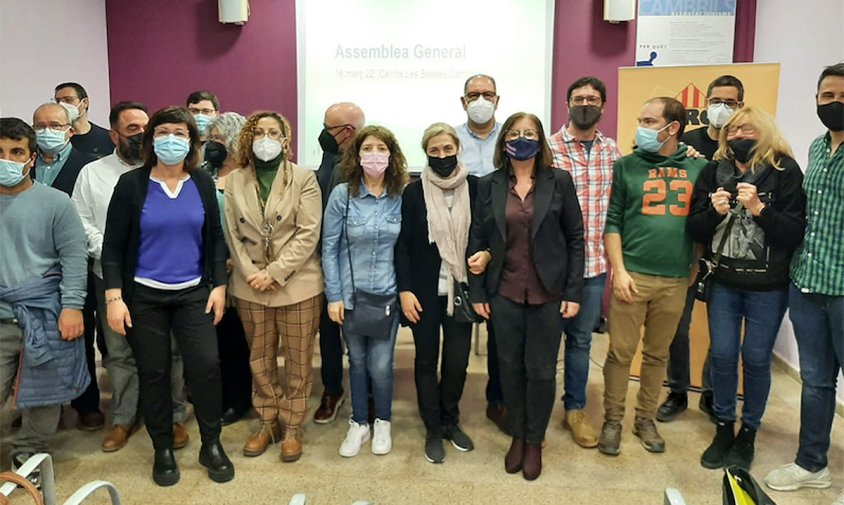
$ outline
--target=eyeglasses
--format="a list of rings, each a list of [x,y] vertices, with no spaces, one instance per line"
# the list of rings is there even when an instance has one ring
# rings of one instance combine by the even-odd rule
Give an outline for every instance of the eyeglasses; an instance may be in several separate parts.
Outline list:
[[[172,131],[162,128],[156,128],[153,132],[153,138],[155,139],[168,136],[172,134],[176,137],[181,139],[185,139],[189,140],[190,136],[189,131],[184,129],[177,129]]]
[[[68,124],[55,123],[51,123],[47,125],[33,125],[33,131],[37,134],[43,133],[48,129],[49,129],[56,133],[65,131],[71,126]]]
[[[190,107],[188,109],[191,114],[194,115],[202,114],[208,116],[212,115],[216,113],[216,110],[211,108],[202,108]]]
[[[271,129],[267,131],[260,129],[252,129],[253,139],[257,140],[265,137],[269,137],[270,139],[277,140],[283,138],[282,132],[277,129]]]
[[[572,96],[569,102],[573,105],[600,105],[602,101],[599,96]]]
[[[734,134],[740,131],[742,133],[750,135],[756,133],[756,127],[752,125],[748,124],[744,124],[740,125],[730,125],[727,129],[728,134]]]
[[[82,100],[78,97],[74,96],[66,96],[64,97],[55,97],[51,99],[52,102],[57,103],[64,103],[72,105],[76,102]]]
[[[492,91],[488,91],[486,92],[472,92],[466,93],[465,98],[470,102],[477,100],[479,97],[483,96],[485,100],[491,101],[495,99],[497,95]]]
[[[729,108],[734,109],[738,106],[738,102],[734,100],[723,100],[716,98],[711,98],[707,100],[708,105],[718,105],[723,104]]]
[[[523,137],[529,140],[539,140],[539,134],[537,130],[531,129],[527,129],[523,130],[507,130],[505,133],[505,140],[515,140],[521,137]]]

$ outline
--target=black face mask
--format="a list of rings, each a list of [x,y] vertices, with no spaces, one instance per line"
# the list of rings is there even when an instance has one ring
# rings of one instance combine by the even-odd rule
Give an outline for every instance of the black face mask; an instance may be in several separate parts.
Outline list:
[[[583,130],[587,130],[593,127],[598,122],[602,115],[601,107],[597,106],[574,106],[570,107],[570,118],[573,124],[578,128]]]
[[[339,154],[339,146],[337,141],[335,137],[327,130],[323,129],[318,137],[318,141],[323,151],[328,153],[335,154]]]
[[[444,158],[440,158],[428,156],[428,164],[434,173],[441,178],[447,178],[453,173],[457,165],[457,155],[452,155]]]
[[[129,164],[136,164],[140,163],[142,156],[141,152],[142,145],[143,133],[138,133],[131,136],[124,136],[126,143],[120,143],[118,150],[121,157]]]
[[[205,145],[205,151],[204,160],[213,167],[217,168],[221,167],[228,154],[225,145],[215,141],[208,141]]]
[[[750,159],[753,151],[757,145],[757,141],[754,139],[735,139],[729,141],[728,144],[733,153],[736,160],[742,163],[747,163]]]
[[[844,102],[837,101],[826,104],[817,106],[817,113],[820,120],[830,131],[837,132],[844,130]]]

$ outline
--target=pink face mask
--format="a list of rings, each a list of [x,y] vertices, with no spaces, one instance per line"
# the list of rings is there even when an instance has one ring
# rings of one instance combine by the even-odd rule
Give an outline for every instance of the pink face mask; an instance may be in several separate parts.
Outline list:
[[[390,153],[381,153],[373,152],[371,153],[365,153],[361,154],[361,166],[365,174],[371,177],[379,177],[385,172],[389,164]]]

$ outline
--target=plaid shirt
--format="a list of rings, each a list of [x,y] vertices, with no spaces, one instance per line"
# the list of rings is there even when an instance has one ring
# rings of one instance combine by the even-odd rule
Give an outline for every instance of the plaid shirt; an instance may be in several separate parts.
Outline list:
[[[803,185],[807,201],[807,223],[803,244],[794,257],[791,267],[791,279],[798,288],[805,293],[816,293],[831,296],[844,296],[844,145],[840,145],[834,155],[831,153],[830,136],[829,132],[813,141],[809,151],[809,162]]]
[[[584,277],[589,278],[605,273],[609,267],[603,241],[603,236],[612,182],[612,171],[614,162],[621,157],[614,140],[605,136],[597,130],[588,161],[586,151],[582,144],[568,133],[565,124],[560,130],[549,138],[549,144],[554,157],[553,166],[570,172],[575,185],[584,220],[585,260]]]

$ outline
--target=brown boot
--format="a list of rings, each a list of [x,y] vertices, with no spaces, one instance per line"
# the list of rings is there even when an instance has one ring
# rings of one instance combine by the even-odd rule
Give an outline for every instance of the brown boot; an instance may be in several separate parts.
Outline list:
[[[522,462],[524,457],[525,445],[525,438],[518,438],[514,437],[512,440],[511,445],[505,457],[505,471],[510,474],[514,474],[522,470]]]
[[[275,443],[281,439],[281,429],[279,423],[271,423],[262,424],[259,430],[250,436],[244,445],[243,452],[244,456],[253,457],[263,454],[271,443]]]
[[[189,440],[189,435],[186,429],[183,424],[179,423],[174,423],[173,427],[174,441],[173,449],[179,449],[183,448],[188,444]]]
[[[296,462],[301,456],[303,451],[302,446],[302,432],[301,428],[295,428],[287,426],[281,445],[281,460],[284,462]]]
[[[542,449],[541,444],[525,444],[522,466],[523,476],[526,480],[530,481],[534,480],[540,476],[542,468]]]
[[[127,443],[132,431],[132,426],[114,425],[105,435],[102,444],[102,452],[114,452],[124,447]]]
[[[570,430],[573,438],[576,444],[584,448],[595,448],[598,444],[598,436],[587,414],[582,410],[572,410],[565,413],[564,427]]]

